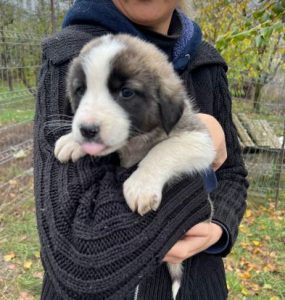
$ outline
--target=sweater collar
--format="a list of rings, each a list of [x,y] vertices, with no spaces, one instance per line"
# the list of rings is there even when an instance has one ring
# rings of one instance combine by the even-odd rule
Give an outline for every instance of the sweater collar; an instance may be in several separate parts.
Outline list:
[[[133,35],[145,40],[147,40],[147,38],[130,20],[120,13],[111,0],[76,0],[74,4],[68,12],[63,23],[63,27],[82,24],[99,25],[104,27],[114,33],[125,33]],[[187,67],[190,59],[195,53],[198,46],[201,42],[202,36],[199,26],[194,22],[189,19],[180,11],[177,12],[182,25],[181,33],[173,49],[173,58],[172,62],[176,71],[181,72]]]

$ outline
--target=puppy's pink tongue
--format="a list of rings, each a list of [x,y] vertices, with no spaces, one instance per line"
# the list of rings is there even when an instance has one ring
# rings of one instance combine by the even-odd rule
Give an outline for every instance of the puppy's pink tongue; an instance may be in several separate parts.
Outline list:
[[[82,148],[87,154],[92,155],[96,155],[103,151],[106,147],[105,145],[96,143],[85,143],[81,145]]]

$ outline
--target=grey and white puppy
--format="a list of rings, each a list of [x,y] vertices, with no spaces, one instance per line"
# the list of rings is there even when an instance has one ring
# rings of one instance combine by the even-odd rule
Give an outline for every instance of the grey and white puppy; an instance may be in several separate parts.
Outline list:
[[[62,162],[75,161],[87,154],[97,156],[103,156],[118,150],[121,161],[121,165],[128,168],[139,162],[138,168],[124,183],[123,190],[126,201],[131,210],[143,215],[152,210],[156,210],[160,204],[164,185],[171,180],[183,174],[198,172],[208,169],[215,157],[215,153],[212,141],[206,129],[196,116],[190,100],[180,79],[173,69],[166,56],[154,46],[139,39],[125,35],[107,35],[90,41],[83,49],[78,57],[73,60],[67,78],[67,91],[74,114],[72,125],[72,131],[58,139],[55,146],[55,156]],[[174,300],[180,287],[182,275],[182,264],[167,264],[173,281],[172,289]]]

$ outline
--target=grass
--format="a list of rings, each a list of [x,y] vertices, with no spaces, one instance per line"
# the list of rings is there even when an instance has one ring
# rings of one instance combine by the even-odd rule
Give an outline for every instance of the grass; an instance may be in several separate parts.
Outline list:
[[[10,210],[9,214],[0,213],[0,267],[2,271],[0,271],[0,300],[12,300],[21,299],[28,295],[28,299],[39,299],[42,279],[42,268],[39,257],[39,243],[36,228],[34,205],[33,197],[31,197],[25,201],[22,201],[20,206],[18,202],[16,209]]]
[[[28,90],[23,84],[18,82],[14,86],[13,92],[9,90],[8,86],[4,85],[0,83],[0,127],[25,121],[32,120],[34,115],[34,108],[35,100]]]
[[[1,111],[0,114],[0,127],[2,126],[6,126],[26,121],[32,120],[34,116],[34,108],[35,100],[33,99],[26,99],[21,102],[13,103],[12,103],[1,107],[1,103],[0,106]]]
[[[240,229],[239,237],[232,252],[226,259],[227,282],[229,287],[231,300],[242,299],[274,300],[285,299],[285,217],[285,212],[280,210],[275,211],[272,204],[265,201],[262,205],[256,203],[250,198],[249,206]],[[0,213],[0,270],[0,300],[39,299],[42,279],[42,269],[39,257],[39,244],[37,234],[33,199],[31,197],[19,204],[7,214]]]
[[[242,223],[240,227],[240,232],[238,240],[231,254],[226,260],[227,278],[230,291],[230,299],[268,299],[273,300],[285,298],[285,227],[285,212],[280,210],[275,211],[272,204],[265,204],[256,206],[251,203]]]

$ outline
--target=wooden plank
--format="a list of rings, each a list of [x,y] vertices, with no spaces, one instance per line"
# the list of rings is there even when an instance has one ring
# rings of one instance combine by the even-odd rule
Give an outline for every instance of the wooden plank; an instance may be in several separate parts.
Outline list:
[[[251,138],[248,134],[246,129],[244,127],[236,114],[233,114],[233,121],[236,127],[242,148],[248,148],[255,147],[255,143],[253,142]]]
[[[264,129],[262,125],[261,120],[253,120],[253,122],[254,126],[255,126],[253,130],[254,130],[257,140],[256,144],[260,146],[260,147],[264,147],[271,148],[272,146],[271,140],[267,133]]]
[[[264,143],[263,134],[263,129],[260,129],[260,124],[256,121],[258,120],[252,120],[247,117],[246,114],[242,113],[239,113],[238,115],[243,125],[246,129],[249,135],[252,139],[254,143],[255,143],[257,147],[269,147],[269,144],[268,146],[266,141],[266,143]]]
[[[247,117],[245,113],[239,113],[238,116],[241,122],[246,129],[249,135],[257,147],[275,149],[280,147],[280,144],[278,139],[273,130],[270,126],[268,122],[265,120],[253,120]]]
[[[271,144],[270,148],[277,149],[279,149],[281,147],[280,142],[278,138],[275,134],[273,130],[273,129],[268,122],[269,121],[264,120],[260,120],[261,125],[262,125],[264,130],[267,134],[267,135],[271,142]]]

